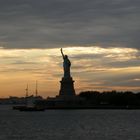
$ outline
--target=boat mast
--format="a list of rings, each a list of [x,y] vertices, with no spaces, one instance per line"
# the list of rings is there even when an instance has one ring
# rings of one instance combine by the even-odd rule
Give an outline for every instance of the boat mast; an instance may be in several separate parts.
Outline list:
[[[37,98],[38,95],[38,82],[36,80],[36,89],[35,94]]]
[[[27,86],[25,90],[26,90],[26,97],[28,97],[28,83]]]

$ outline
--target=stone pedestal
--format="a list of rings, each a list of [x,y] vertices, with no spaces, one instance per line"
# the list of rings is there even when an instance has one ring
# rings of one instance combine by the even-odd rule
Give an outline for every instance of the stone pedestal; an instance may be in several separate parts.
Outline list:
[[[63,97],[67,97],[66,96],[68,97],[71,96],[75,96],[74,82],[72,78],[73,77],[65,78],[63,77],[61,81],[60,82],[60,87],[59,96]]]

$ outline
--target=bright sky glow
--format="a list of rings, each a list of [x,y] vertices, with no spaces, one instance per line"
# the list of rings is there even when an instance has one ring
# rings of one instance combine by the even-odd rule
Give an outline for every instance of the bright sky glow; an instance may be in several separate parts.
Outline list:
[[[64,48],[64,53],[68,55],[72,63],[72,75],[75,80],[75,86],[77,93],[83,90],[110,90],[115,88],[118,90],[132,90],[136,91],[140,90],[138,83],[140,78],[139,74],[140,68],[139,64],[140,60],[136,59],[139,55],[139,50],[130,48],[104,48],[97,46],[90,46],[88,47],[68,47]],[[60,49],[56,48],[52,49],[0,49],[0,64],[1,62],[0,73],[1,78],[0,85],[0,92],[1,97],[14,96],[24,96],[26,84],[29,83],[30,90],[30,94],[34,94],[35,86],[35,81],[38,80],[39,82],[39,89],[40,95],[44,96],[44,97],[57,95],[59,92],[59,82],[63,75],[62,60],[61,56]],[[121,86],[119,82],[119,81],[121,81]],[[132,63],[135,62],[135,64]]]

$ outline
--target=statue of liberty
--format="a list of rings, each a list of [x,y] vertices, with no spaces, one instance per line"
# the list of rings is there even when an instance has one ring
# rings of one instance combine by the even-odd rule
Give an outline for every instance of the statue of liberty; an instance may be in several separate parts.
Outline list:
[[[61,47],[61,51],[60,49],[63,59],[63,64],[64,74],[64,78],[70,78],[71,77],[70,73],[70,69],[71,63],[69,59],[68,60],[68,56],[63,54],[63,51]]]
[[[63,76],[61,81],[59,82],[61,83],[60,86],[59,96],[62,98],[65,97],[65,98],[67,97],[68,99],[74,95],[74,96],[76,95],[75,92],[74,85],[74,81],[71,76],[70,71],[71,63],[67,55],[64,54],[62,48],[60,50],[62,55],[63,61],[64,76]]]

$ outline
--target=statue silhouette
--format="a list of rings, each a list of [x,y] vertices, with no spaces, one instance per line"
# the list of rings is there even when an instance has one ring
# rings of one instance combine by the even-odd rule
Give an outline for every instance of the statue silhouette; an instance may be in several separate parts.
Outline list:
[[[64,74],[64,78],[70,78],[71,77],[70,72],[70,68],[71,64],[70,60],[69,60],[67,55],[64,55],[62,48],[60,49],[63,59],[63,64]]]

